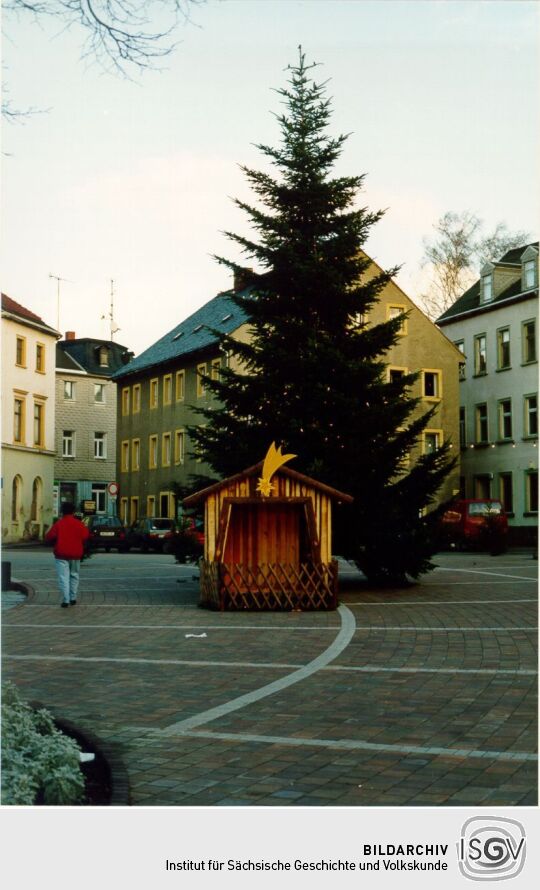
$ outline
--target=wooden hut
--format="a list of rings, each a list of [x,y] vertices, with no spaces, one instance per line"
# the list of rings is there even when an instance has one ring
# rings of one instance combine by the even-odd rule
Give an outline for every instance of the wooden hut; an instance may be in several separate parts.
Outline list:
[[[287,467],[281,466],[265,479],[264,468],[266,464],[262,462],[198,492],[183,500],[187,508],[205,503],[205,552],[200,564],[201,605],[222,609],[288,610],[335,609],[338,603],[338,581],[337,564],[331,554],[331,519],[332,501],[351,502],[352,497]],[[294,456],[279,456],[282,462]]]

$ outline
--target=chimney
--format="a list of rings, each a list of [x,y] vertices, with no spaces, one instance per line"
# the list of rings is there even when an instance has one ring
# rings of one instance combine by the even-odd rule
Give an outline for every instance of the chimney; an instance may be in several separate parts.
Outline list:
[[[67,341],[76,339],[76,333],[73,331],[66,331],[65,336],[65,340]]]
[[[237,292],[242,290],[252,283],[253,279],[253,268],[238,268],[234,270],[234,281],[233,288],[235,292]]]

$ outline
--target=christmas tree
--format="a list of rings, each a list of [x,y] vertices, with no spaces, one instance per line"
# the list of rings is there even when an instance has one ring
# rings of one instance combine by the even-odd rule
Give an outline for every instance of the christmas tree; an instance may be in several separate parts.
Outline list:
[[[288,87],[278,90],[286,109],[278,118],[282,138],[278,147],[257,146],[277,173],[242,168],[257,199],[251,204],[235,201],[247,215],[255,232],[253,240],[228,231],[227,235],[259,269],[246,274],[248,287],[231,297],[245,312],[252,333],[247,343],[220,334],[221,349],[234,354],[241,367],[223,369],[219,380],[205,380],[219,405],[201,410],[203,425],[189,429],[198,453],[220,479],[261,461],[272,440],[299,456],[293,467],[355,497],[353,505],[336,510],[334,552],[355,560],[371,580],[398,583],[427,571],[434,548],[435,514],[428,510],[452,464],[447,445],[409,465],[409,455],[434,410],[420,414],[409,392],[415,373],[388,382],[384,356],[396,341],[403,316],[370,326],[369,313],[395,269],[367,277],[368,260],[362,250],[371,228],[383,214],[354,206],[364,176],[330,176],[347,137],[327,134],[332,109],[324,85],[315,82],[300,48],[298,65],[289,68]],[[236,262],[217,258],[235,272],[242,271]]]

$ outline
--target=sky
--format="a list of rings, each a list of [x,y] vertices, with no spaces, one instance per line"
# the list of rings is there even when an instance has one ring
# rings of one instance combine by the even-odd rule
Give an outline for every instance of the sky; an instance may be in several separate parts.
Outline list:
[[[335,173],[367,176],[357,204],[386,211],[364,247],[384,267],[402,266],[397,280],[411,298],[418,299],[426,275],[421,269],[423,241],[444,211],[474,211],[491,227],[501,220],[538,238],[539,118],[539,4],[525,0],[414,0],[208,0],[179,31],[180,42],[164,69],[128,79],[108,74],[89,60],[81,60],[81,35],[77,29],[4,13],[3,65],[10,98],[16,107],[42,109],[21,123],[3,126],[1,290],[57,327],[57,276],[61,276],[59,330],[74,330],[77,336],[109,337],[110,280],[114,280],[116,340],[138,354],[232,282],[229,270],[216,262],[214,254],[243,262],[237,248],[222,233],[227,230],[248,234],[247,220],[230,198],[251,199],[240,165],[264,168],[256,143],[277,144],[280,137],[275,115],[281,108],[276,89],[286,85],[286,65],[296,63],[300,43],[308,61],[318,62],[317,79],[326,81],[333,100],[332,134],[350,133]]]

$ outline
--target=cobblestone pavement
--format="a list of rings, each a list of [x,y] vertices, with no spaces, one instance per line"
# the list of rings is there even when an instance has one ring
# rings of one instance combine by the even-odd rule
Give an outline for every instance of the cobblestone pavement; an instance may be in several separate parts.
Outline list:
[[[68,610],[60,610],[50,551],[8,551],[13,577],[27,581],[35,590],[25,602],[3,611],[3,678],[15,681],[28,699],[39,700],[65,718],[117,745],[128,771],[133,805],[306,806],[424,805],[535,805],[537,801],[537,646],[536,563],[528,552],[500,555],[440,554],[436,571],[407,590],[373,591],[344,563],[340,610],[332,613],[215,613],[198,609],[193,567],[177,566],[170,556],[99,554],[83,565],[79,604]]]

